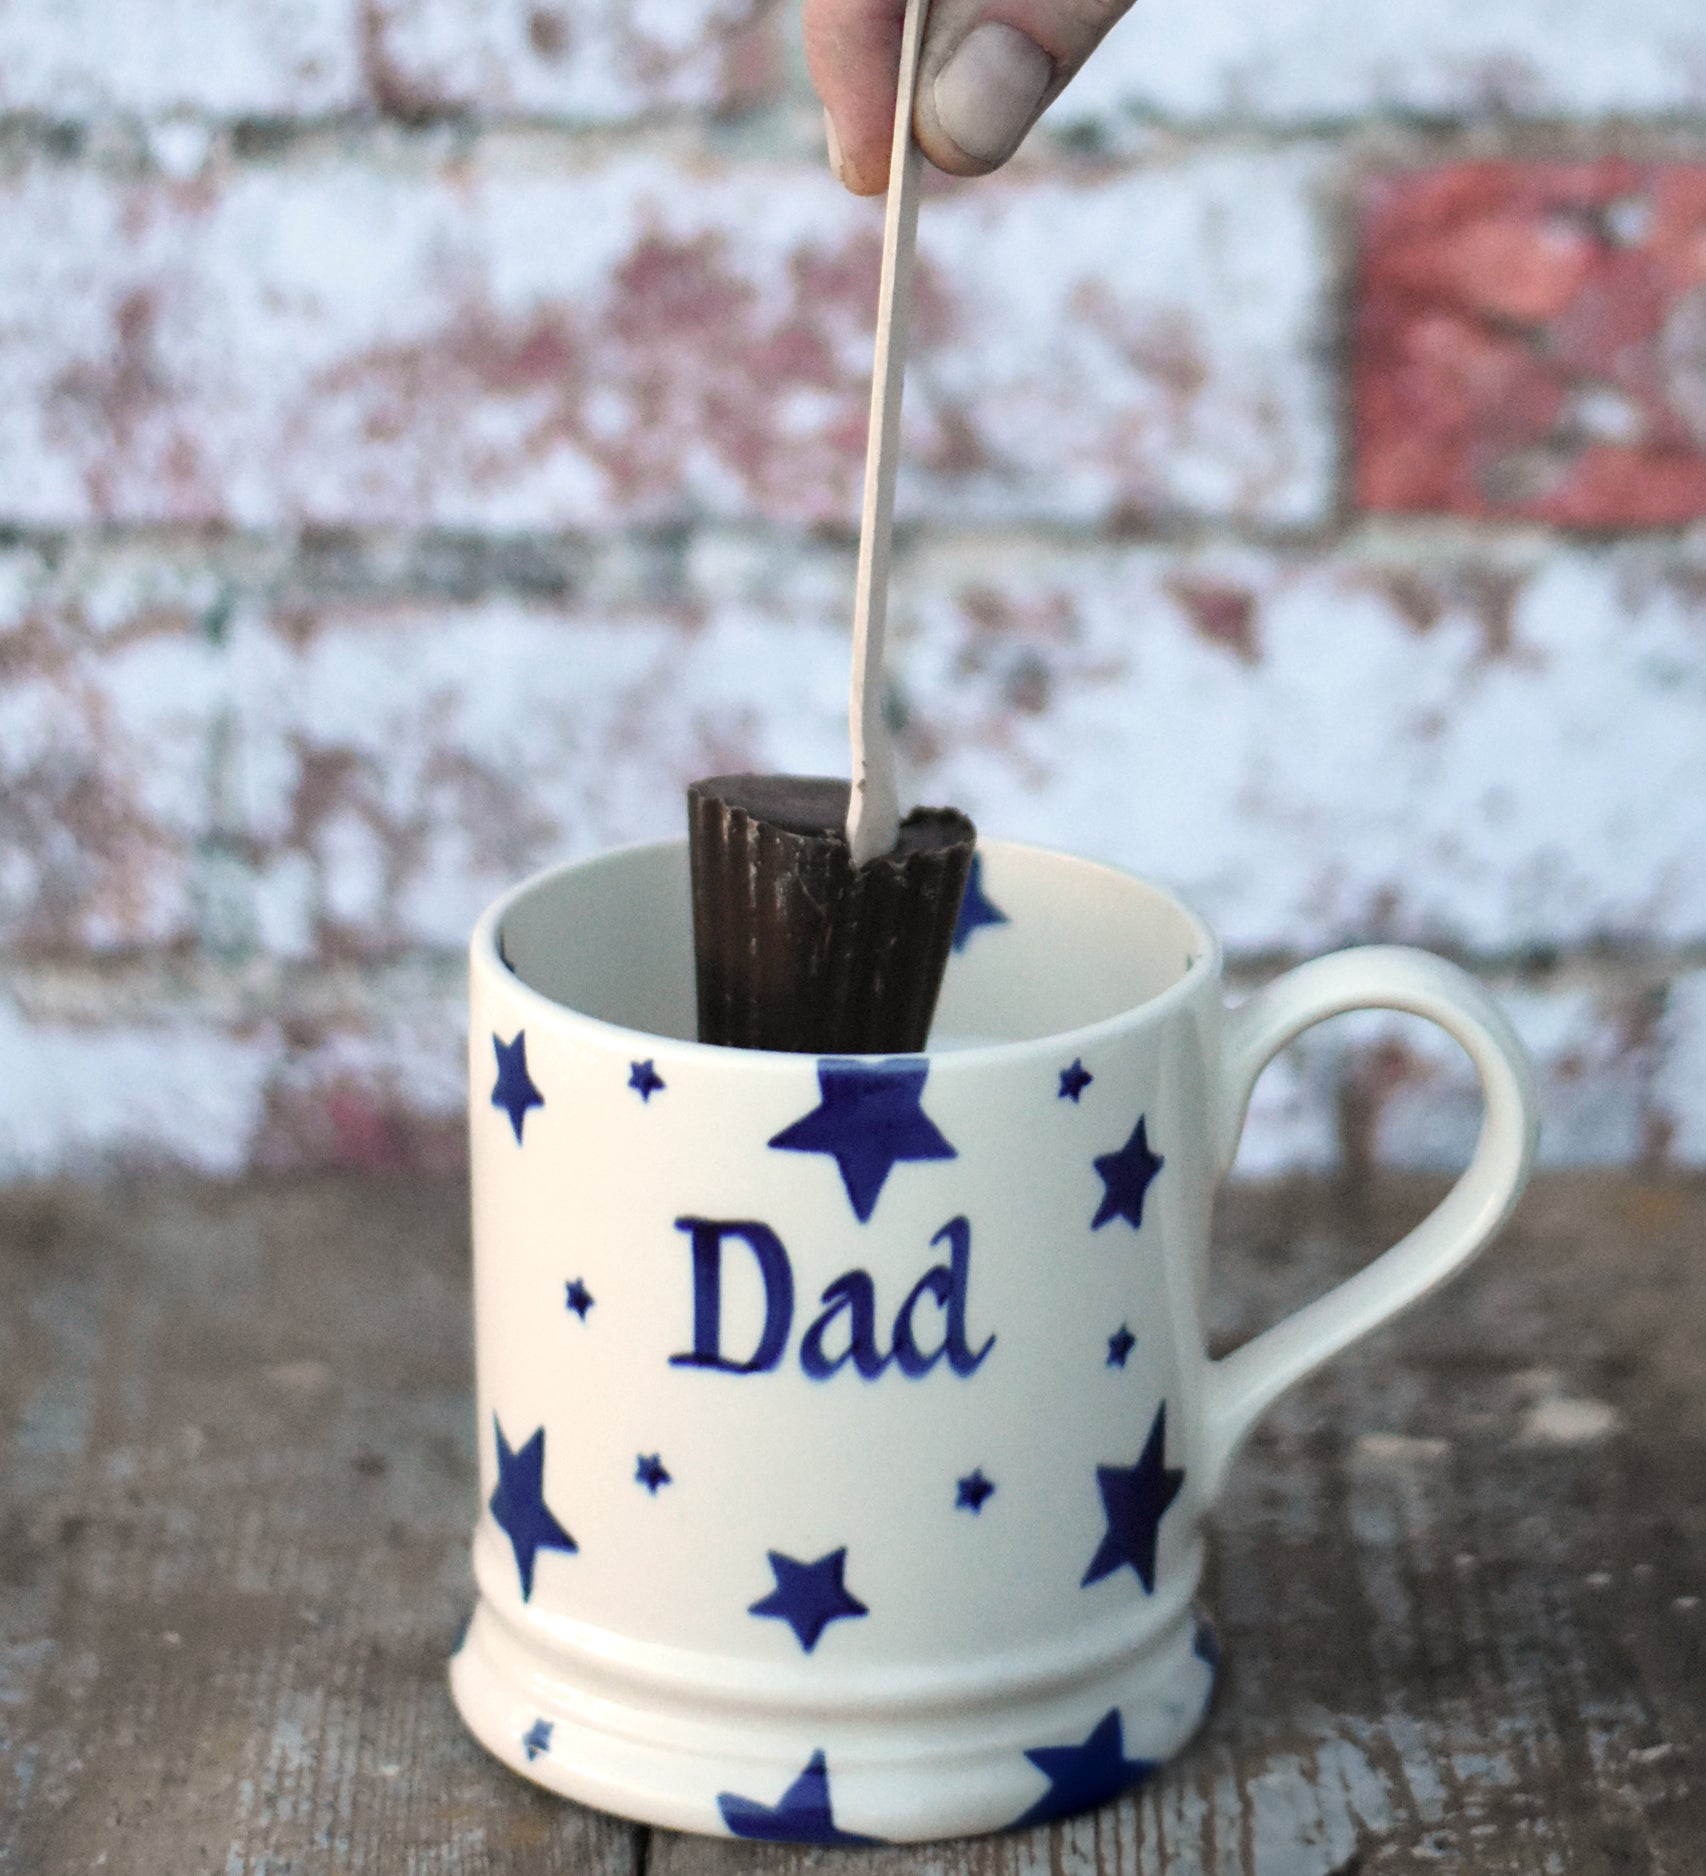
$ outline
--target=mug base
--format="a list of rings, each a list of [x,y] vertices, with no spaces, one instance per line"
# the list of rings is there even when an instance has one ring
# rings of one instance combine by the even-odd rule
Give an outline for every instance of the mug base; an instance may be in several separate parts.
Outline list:
[[[613,1702],[562,1678],[482,1601],[450,1666],[450,1689],[461,1716],[479,1742],[512,1770],[559,1795],[632,1820],[699,1834],[793,1843],[893,1843],[955,1837],[1038,1823],[1090,1808],[1141,1782],[1187,1745],[1207,1714],[1219,1659],[1218,1642],[1208,1620],[1188,1604],[1139,1654],[1065,1688],[988,1707],[915,1718],[866,1713],[846,1718],[762,1713],[688,1722],[677,1709]]]

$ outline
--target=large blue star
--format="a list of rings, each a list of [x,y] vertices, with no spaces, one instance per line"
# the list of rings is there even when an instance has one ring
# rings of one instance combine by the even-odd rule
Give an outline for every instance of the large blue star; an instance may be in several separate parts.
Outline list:
[[[865,1616],[869,1609],[848,1592],[843,1581],[846,1553],[844,1546],[810,1563],[803,1563],[773,1550],[766,1553],[777,1585],[769,1595],[749,1606],[749,1613],[788,1621],[805,1652],[812,1653],[825,1627],[835,1619]]]
[[[522,1142],[524,1117],[530,1108],[544,1106],[544,1098],[529,1076],[526,1061],[524,1031],[518,1031],[513,1040],[507,1044],[494,1034],[493,1041],[498,1067],[497,1080],[492,1093],[491,1104],[507,1111],[518,1144]]]
[[[550,1750],[554,1727],[554,1723],[538,1717],[521,1740],[529,1763]]]
[[[984,893],[982,883],[982,855],[974,852],[952,940],[952,947],[957,952],[963,950],[975,931],[984,926],[1008,923],[1010,918],[991,902]]]
[[[856,1216],[862,1222],[869,1221],[883,1185],[897,1162],[952,1159],[957,1152],[922,1110],[921,1099],[929,1063],[919,1058],[899,1058],[885,1061],[824,1059],[818,1063],[820,1105],[767,1142],[776,1149],[827,1154],[835,1159]]]
[[[1014,1822],[1016,1826],[1032,1825],[1097,1806],[1155,1771],[1159,1762],[1124,1757],[1122,1721],[1118,1708],[1111,1709],[1080,1745],[1047,1747],[1028,1750],[1025,1756],[1050,1779],[1050,1789]]]
[[[883,1840],[842,1831],[833,1820],[824,1751],[819,1749],[773,1807],[736,1794],[719,1794],[718,1803],[726,1827],[734,1836],[762,1841],[854,1845],[872,1845]]]
[[[578,1545],[545,1505],[542,1497],[545,1434],[542,1426],[518,1451],[512,1452],[495,1417],[499,1482],[488,1504],[494,1518],[509,1538],[513,1548],[524,1600],[530,1599],[536,1555],[540,1549],[556,1549],[571,1553],[578,1551]]]
[[[1145,1445],[1136,1463],[1130,1467],[1098,1466],[1096,1472],[1108,1528],[1080,1584],[1088,1586],[1129,1563],[1147,1592],[1153,1594],[1158,1532],[1161,1518],[1178,1494],[1185,1478],[1184,1470],[1167,1468],[1164,1463],[1165,1401],[1158,1408]]]
[[[1135,1128],[1124,1146],[1116,1151],[1098,1156],[1092,1162],[1104,1185],[1104,1193],[1092,1223],[1092,1229],[1098,1229],[1115,1217],[1123,1217],[1135,1228],[1141,1228],[1144,1199],[1149,1186],[1165,1162],[1149,1148],[1146,1135],[1146,1118],[1140,1114]]]

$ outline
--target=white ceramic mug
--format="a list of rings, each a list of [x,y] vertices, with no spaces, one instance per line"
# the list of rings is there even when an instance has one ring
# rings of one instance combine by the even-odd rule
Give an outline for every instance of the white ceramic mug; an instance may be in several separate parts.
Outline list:
[[[451,1669],[454,1698],[477,1737],[523,1775],[600,1808],[686,1830],[818,1842],[921,1839],[1036,1821],[1102,1801],[1178,1751],[1205,1714],[1217,1651],[1196,1606],[1204,1517],[1242,1435],[1282,1389],[1466,1264],[1506,1218],[1529,1172],[1536,1128],[1531,1075],[1508,1021],[1469,976],[1426,953],[1376,946],[1306,964],[1234,1009],[1224,1005],[1219,943],[1175,898],[1130,874],[1047,851],[983,843],[927,1054],[820,1060],[696,1043],[686,845],[633,847],[540,875],[487,912],[472,944],[471,1112],[481,1513],[474,1548],[479,1605]],[[1487,1106],[1472,1164],[1432,1215],[1367,1268],[1220,1361],[1207,1358],[1203,1327],[1212,1192],[1232,1160],[1252,1083],[1277,1048],[1322,1017],[1368,1007],[1414,1012],[1446,1028],[1473,1058]]]

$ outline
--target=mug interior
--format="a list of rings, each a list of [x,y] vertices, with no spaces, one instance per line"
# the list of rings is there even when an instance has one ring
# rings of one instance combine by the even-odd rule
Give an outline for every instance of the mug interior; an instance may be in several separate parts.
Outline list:
[[[1117,869],[1052,851],[1002,842],[979,842],[982,893],[997,917],[974,927],[950,959],[928,1045],[934,1050],[1032,1040],[1102,1022],[1163,995],[1214,959],[1215,942],[1203,923],[1163,890]],[[685,839],[614,851],[540,876],[517,889],[488,922],[501,959],[526,986],[553,1002],[603,1022],[659,1037],[693,1042],[697,1030],[688,855]]]

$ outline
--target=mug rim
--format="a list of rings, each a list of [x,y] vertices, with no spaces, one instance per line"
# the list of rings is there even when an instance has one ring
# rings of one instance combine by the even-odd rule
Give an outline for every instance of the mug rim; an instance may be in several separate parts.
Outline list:
[[[667,1051],[738,1059],[754,1072],[767,1072],[808,1059],[867,1059],[853,1052],[784,1051],[734,1047],[630,1027],[557,1001],[526,981],[501,953],[498,940],[504,918],[524,898],[557,877],[598,862],[616,862],[667,849],[686,853],[687,835],[632,841],[545,866],[505,890],[478,918],[469,944],[470,974],[488,971],[544,1020],[587,1032],[594,1043],[627,1050],[636,1042]],[[1222,975],[1223,947],[1215,929],[1176,890],[1129,868],[1038,843],[978,836],[978,851],[1013,850],[1063,861],[1137,883],[1168,903],[1189,925],[1196,941],[1195,953],[1181,974],[1157,994],[1092,1022],[1038,1036],[914,1051],[866,1051],[868,1059],[927,1060],[933,1069],[998,1062],[1029,1051],[1091,1046],[1104,1035],[1158,1022]]]

